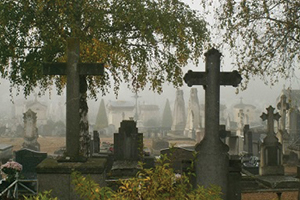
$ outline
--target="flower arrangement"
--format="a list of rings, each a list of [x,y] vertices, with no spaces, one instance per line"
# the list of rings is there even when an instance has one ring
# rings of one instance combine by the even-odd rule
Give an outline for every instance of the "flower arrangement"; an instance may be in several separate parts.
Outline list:
[[[22,171],[22,165],[14,161],[11,160],[1,166],[1,171],[5,174],[7,175],[6,180],[8,182],[13,182],[15,179],[16,174]]]

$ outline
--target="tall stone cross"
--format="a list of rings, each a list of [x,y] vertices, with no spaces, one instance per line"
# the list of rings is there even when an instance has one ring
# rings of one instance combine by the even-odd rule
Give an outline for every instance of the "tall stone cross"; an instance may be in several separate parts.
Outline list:
[[[270,134],[275,134],[274,129],[274,120],[278,121],[281,116],[277,113],[274,113],[275,108],[274,108],[271,106],[270,106],[266,109],[267,111],[267,115],[266,113],[262,113],[262,115],[260,116],[263,121],[267,120],[268,132],[267,134],[269,135]]]
[[[190,70],[184,77],[184,80],[190,88],[192,85],[203,85],[205,90],[205,135],[202,141],[196,145],[197,156],[196,163],[196,174],[197,184],[207,186],[211,184],[219,185],[222,189],[223,195],[223,199],[227,199],[226,195],[227,191],[227,183],[229,166],[228,150],[230,149],[220,139],[219,134],[220,88],[221,85],[230,85],[236,87],[238,86],[242,79],[240,75],[237,71],[229,72],[220,72],[220,61],[221,53],[214,48],[205,53],[206,61],[206,72],[194,72]]]
[[[280,129],[283,131],[285,131],[286,127],[286,112],[289,108],[289,104],[286,101],[286,95],[282,94],[280,98],[280,102],[278,102],[277,107],[277,108],[280,112],[281,117],[280,120]]]
[[[86,86],[85,75],[104,75],[104,63],[80,63],[80,46],[78,38],[71,38],[67,40],[67,63],[49,63],[43,65],[43,71],[44,75],[67,75],[67,82],[66,89],[67,87],[66,100],[66,154],[65,161],[83,161],[85,160],[81,154],[80,156],[80,130],[82,127],[81,122],[80,109],[80,97],[82,92],[86,92]],[[83,87],[85,91],[80,91],[80,87]]]

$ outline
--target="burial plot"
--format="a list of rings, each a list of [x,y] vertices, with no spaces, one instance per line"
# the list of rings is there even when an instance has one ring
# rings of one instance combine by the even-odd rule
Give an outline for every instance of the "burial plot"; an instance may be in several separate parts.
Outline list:
[[[16,162],[20,163],[21,164],[23,168],[21,174],[22,175],[27,179],[36,179],[37,176],[36,171],[36,166],[40,163],[45,159],[47,158],[47,153],[43,153],[31,150],[32,149],[22,149],[20,150],[15,152],[15,156]]]
[[[37,114],[30,109],[25,113],[24,114],[23,118],[24,120],[24,142],[22,145],[23,148],[27,148],[35,151],[39,151],[40,149],[40,145],[37,141],[38,137],[38,131],[36,126],[37,118]]]
[[[284,168],[282,164],[283,155],[282,154],[282,145],[278,142],[278,138],[275,136],[274,127],[274,120],[278,121],[279,117],[281,116],[277,113],[274,114],[274,109],[271,105],[267,109],[267,114],[265,113],[262,114],[261,117],[263,121],[267,120],[267,127],[268,125],[267,135],[264,139],[262,145],[261,143],[260,157],[260,161],[259,174],[263,176],[264,175],[284,175]]]
[[[221,187],[223,194],[223,199],[227,199],[228,175],[229,168],[228,147],[220,140],[219,133],[220,87],[220,85],[231,85],[236,87],[241,81],[241,77],[237,71],[229,72],[220,72],[220,60],[221,54],[217,49],[212,49],[205,53],[206,61],[206,72],[196,72],[190,71],[183,77],[188,86],[197,85],[203,85],[205,92],[205,134],[203,140],[196,145],[197,156],[195,168],[196,172],[197,184],[207,186],[214,184]]]

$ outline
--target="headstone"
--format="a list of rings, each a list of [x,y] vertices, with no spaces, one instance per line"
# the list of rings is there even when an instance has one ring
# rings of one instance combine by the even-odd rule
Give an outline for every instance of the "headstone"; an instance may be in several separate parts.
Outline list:
[[[279,130],[277,136],[279,140],[279,141],[282,145],[283,154],[289,154],[289,148],[288,150],[289,143],[289,139],[290,141],[289,135],[286,129],[286,114],[288,109],[289,111],[289,105],[286,101],[286,97],[283,93],[280,98],[280,100],[277,105],[277,109],[279,110],[280,117],[281,116],[279,120]]]
[[[162,149],[166,149],[169,148],[169,142],[165,140],[156,138],[155,138],[153,139],[152,140],[152,151],[153,155],[159,155]]]
[[[38,131],[36,125],[37,117],[36,113],[29,109],[26,113],[25,112],[23,117],[24,121],[24,142],[22,145],[23,148],[27,148],[35,151],[39,151],[40,149],[40,145],[37,141],[38,137]]]
[[[184,134],[185,136],[191,138],[196,139],[196,137],[195,133],[200,131],[201,125],[200,107],[199,103],[197,89],[195,88],[191,88],[190,93],[190,97],[188,107],[187,119]]]
[[[228,146],[221,141],[219,136],[220,94],[220,85],[228,85],[237,86],[241,81],[241,77],[237,71],[220,73],[220,60],[221,54],[217,49],[212,49],[205,53],[206,61],[206,72],[194,72],[190,71],[185,75],[184,80],[188,86],[197,85],[203,85],[205,89],[205,134],[203,139],[200,143],[196,144],[197,157],[196,162],[196,174],[197,184],[207,187],[212,184],[220,186],[223,194],[222,198],[227,200],[228,175],[229,167]]]
[[[82,161],[87,160],[82,157],[82,154],[86,154],[86,153],[82,146],[83,145],[88,144],[85,137],[88,133],[87,115],[88,109],[86,102],[86,98],[87,84],[85,78],[86,75],[103,75],[104,69],[104,63],[80,63],[80,46],[78,38],[69,38],[67,41],[67,63],[44,64],[43,69],[43,73],[46,75],[67,75],[67,85],[66,118],[66,157],[61,160],[64,161]]]
[[[244,147],[246,148],[244,148],[248,155],[251,156],[253,155],[253,142],[252,131],[250,129],[248,124],[244,126]]]
[[[136,122],[132,120],[123,120],[119,129],[119,132],[114,134],[114,161],[111,172],[113,177],[123,178],[124,177],[130,177],[135,176],[137,172],[140,168],[137,161],[141,161],[143,156],[143,134],[138,132],[138,130],[136,126]]]
[[[92,156],[95,153],[100,153],[100,139],[98,131],[93,131],[92,136],[90,147],[91,148],[90,150]]]
[[[171,129],[172,133],[176,135],[183,135],[186,123],[185,106],[185,104],[183,94],[183,90],[177,90],[176,92],[176,96],[173,113],[173,121]]]
[[[11,158],[12,160],[13,154],[13,146],[8,144],[0,144],[0,163],[4,164],[5,163],[9,161]]]
[[[262,144],[261,145],[259,174],[263,176],[266,175],[284,175],[284,168],[282,164],[283,155],[282,154],[282,145],[278,142],[278,138],[275,136],[274,127],[274,120],[278,120],[281,116],[277,113],[274,114],[274,109],[271,105],[267,109],[267,114],[263,113],[261,117],[263,121],[267,120],[267,124],[268,128],[267,135],[264,139]]]
[[[182,174],[183,172],[187,172],[188,168],[192,168],[192,163],[195,158],[194,157],[194,151],[187,149],[179,147],[171,147],[173,148],[168,148],[161,150],[161,154],[163,155],[167,155],[168,159],[169,158],[171,166],[174,170],[175,174],[176,173]]]
[[[37,177],[36,169],[37,165],[47,158],[47,153],[43,153],[31,150],[32,149],[22,149],[20,150],[15,152],[15,156],[16,162],[20,163],[23,167],[21,174],[23,176],[28,179],[36,179]]]

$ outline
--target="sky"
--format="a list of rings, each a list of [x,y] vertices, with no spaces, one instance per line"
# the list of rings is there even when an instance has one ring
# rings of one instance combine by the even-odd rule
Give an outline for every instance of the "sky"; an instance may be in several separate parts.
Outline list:
[[[251,79],[249,83],[248,88],[244,91],[240,91],[236,94],[236,88],[229,86],[225,87],[221,86],[220,102],[229,108],[235,104],[239,103],[242,97],[244,103],[255,105],[259,110],[260,108],[263,113],[268,105],[276,106],[276,99],[280,94],[283,87],[290,87],[293,89],[300,89],[300,80],[295,77],[290,80],[282,80],[273,86],[266,85],[259,78]],[[172,110],[176,94],[176,89],[171,85],[164,84],[163,93],[160,95],[146,89],[138,94],[140,97],[138,100],[139,104],[155,104],[159,105],[162,111],[167,98],[170,100]],[[118,100],[135,101],[133,97],[134,94],[124,86],[120,90],[117,99],[112,90],[107,96],[98,95],[98,101],[92,100],[88,101],[90,109],[90,118],[94,118],[100,104],[100,100],[103,98],[106,103],[110,100]],[[4,105],[8,104],[8,106],[3,106],[0,108],[0,112],[9,114],[11,105],[9,93],[9,82],[1,79],[0,90],[2,92],[0,104]],[[221,68],[221,71],[231,71],[235,69],[231,66],[232,61],[229,55],[223,52],[220,52],[224,55],[220,58],[223,60]],[[205,71],[204,57],[203,55],[198,66],[194,66],[193,64],[189,64],[184,69],[184,73],[189,70],[198,71]],[[61,100],[64,99],[57,96],[54,90],[50,100],[50,98],[48,94],[39,100],[46,102]],[[184,0],[185,3],[189,4],[191,8],[198,10],[200,9],[199,1],[189,0]],[[188,104],[190,88],[185,85],[181,88],[184,92],[184,99],[187,106]],[[198,90],[198,96],[200,103],[204,103],[204,91],[202,86],[195,86]],[[17,97],[13,99],[18,99],[23,98],[22,94]],[[34,95],[30,95],[27,99],[34,99]],[[213,22],[213,19],[209,19],[205,19],[210,22]],[[62,95],[65,96],[65,91]]]

